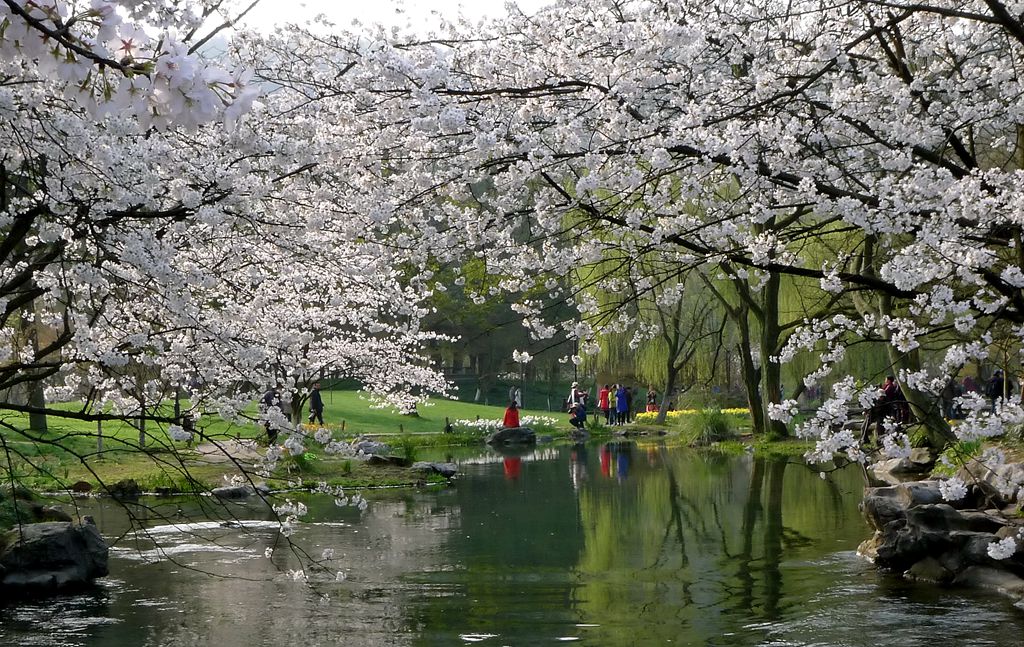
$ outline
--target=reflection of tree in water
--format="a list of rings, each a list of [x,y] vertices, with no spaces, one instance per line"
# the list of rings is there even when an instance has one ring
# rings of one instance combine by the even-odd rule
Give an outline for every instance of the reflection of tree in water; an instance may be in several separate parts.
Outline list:
[[[657,459],[637,463],[626,484],[608,479],[590,482],[580,490],[580,511],[585,543],[580,562],[581,579],[579,597],[584,618],[602,618],[603,640],[651,641],[678,637],[678,633],[663,623],[667,619],[689,625],[687,636],[712,638],[736,624],[722,616],[730,615],[750,619],[776,620],[787,607],[801,602],[784,579],[784,564],[800,553],[804,558],[833,548],[820,540],[835,533],[836,520],[850,516],[837,512],[845,506],[836,488],[823,486],[816,473],[806,470],[787,470],[787,462],[661,450]],[[650,634],[614,637],[615,618],[621,618],[623,626],[635,626],[635,616],[660,619],[649,627]]]

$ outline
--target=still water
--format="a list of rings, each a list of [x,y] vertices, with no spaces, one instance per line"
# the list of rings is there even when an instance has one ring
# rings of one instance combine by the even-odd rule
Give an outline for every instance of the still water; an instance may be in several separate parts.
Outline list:
[[[266,513],[254,504],[225,504],[153,499],[129,511],[150,530],[146,538],[132,535],[127,511],[111,503],[94,503],[89,510],[112,548],[109,577],[90,593],[0,608],[0,645],[254,647],[264,645],[513,645],[571,643],[586,645],[822,646],[1024,645],[1024,614],[996,596],[913,585],[877,573],[853,552],[868,532],[856,508],[863,487],[857,471],[837,472],[828,481],[798,462],[722,456],[625,442],[544,448],[516,458],[479,450],[455,457],[462,473],[451,487],[434,491],[367,492],[368,509],[338,508],[330,497],[308,497],[309,512],[287,546]],[[294,581],[292,571],[309,558],[321,560],[325,548],[335,552],[322,571],[308,571],[309,582]]]

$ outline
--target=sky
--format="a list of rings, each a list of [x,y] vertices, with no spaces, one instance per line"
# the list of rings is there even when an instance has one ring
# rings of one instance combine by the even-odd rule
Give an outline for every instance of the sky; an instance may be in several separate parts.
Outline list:
[[[261,30],[271,30],[277,24],[283,22],[302,23],[322,12],[339,27],[348,27],[354,19],[367,24],[379,22],[385,25],[410,25],[417,30],[431,28],[439,22],[438,14],[448,17],[456,15],[461,8],[463,14],[472,19],[505,15],[506,0],[407,0],[400,2],[389,0],[263,0],[246,16],[243,23]],[[528,15],[549,3],[553,0],[513,0]]]

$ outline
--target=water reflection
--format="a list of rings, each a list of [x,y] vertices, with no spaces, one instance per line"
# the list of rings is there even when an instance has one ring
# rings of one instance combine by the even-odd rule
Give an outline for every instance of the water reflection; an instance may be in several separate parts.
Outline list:
[[[862,484],[856,471],[840,472],[828,483],[800,463],[696,453],[655,444],[618,441],[496,453],[487,451],[460,461],[462,474],[452,487],[439,491],[393,491],[374,493],[368,512],[335,507],[329,499],[309,498],[310,514],[295,538],[310,556],[332,547],[337,556],[331,566],[347,575],[345,582],[312,572],[313,589],[289,577],[299,563],[293,552],[279,549],[267,560],[264,549],[282,544],[274,526],[260,507],[242,505],[232,510],[244,523],[233,526],[201,522],[188,502],[169,502],[134,513],[149,522],[149,533],[140,537],[125,535],[111,555],[112,577],[90,594],[0,609],[0,644],[99,645],[209,645],[246,647],[292,640],[306,644],[429,645],[471,642],[504,646],[574,640],[587,645],[681,644],[686,645],[924,645],[940,637],[946,646],[1017,643],[1024,621],[1005,601],[974,594],[915,586],[879,576],[852,552],[867,530],[857,511]],[[105,536],[118,537],[129,527],[123,510],[103,504],[93,511]],[[984,618],[986,638],[976,637],[976,619]]]
[[[514,480],[519,478],[521,471],[522,459],[517,456],[506,456],[503,460],[504,472],[506,479]]]

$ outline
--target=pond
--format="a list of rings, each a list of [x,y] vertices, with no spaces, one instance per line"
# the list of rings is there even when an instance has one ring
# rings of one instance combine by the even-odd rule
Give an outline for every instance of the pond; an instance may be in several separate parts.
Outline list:
[[[316,560],[326,548],[335,551],[324,571],[309,572],[309,582],[294,580],[300,559],[281,537],[270,517],[255,504],[221,504],[239,522],[224,524],[194,501],[151,499],[129,511],[149,527],[152,540],[131,536],[127,511],[110,502],[91,502],[89,510],[112,548],[109,578],[88,593],[0,608],[0,645],[144,646],[381,645],[525,644],[788,646],[930,645],[941,639],[943,647],[1022,644],[1024,614],[998,596],[912,584],[878,573],[854,552],[869,532],[857,509],[863,485],[855,469],[833,473],[827,481],[801,463],[726,456],[627,442],[542,448],[525,455],[504,457],[484,450],[459,453],[461,476],[447,489],[367,492],[368,509],[340,508],[327,496],[305,498],[310,511],[291,539]]]

